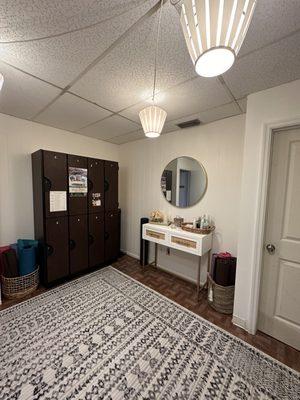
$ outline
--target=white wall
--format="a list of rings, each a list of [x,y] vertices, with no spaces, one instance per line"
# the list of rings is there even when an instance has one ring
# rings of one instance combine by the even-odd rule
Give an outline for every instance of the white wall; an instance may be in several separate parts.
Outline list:
[[[234,320],[253,334],[256,329],[257,308],[259,300],[259,289],[261,269],[261,257],[263,245],[263,234],[264,214],[266,195],[267,172],[268,144],[267,140],[270,135],[270,128],[277,128],[300,123],[300,79],[280,86],[253,94],[248,97],[246,120],[244,151],[239,230],[238,247],[238,264],[236,281],[234,315]]]
[[[2,114],[0,114],[0,245],[12,243],[18,238],[33,238],[34,234],[33,217],[33,209],[31,163],[31,153],[39,149],[44,149],[118,161],[119,150],[119,146],[105,142],[64,131]]]
[[[157,139],[142,140],[122,145],[120,152],[120,202],[122,210],[122,249],[135,256],[139,255],[139,242],[140,217],[149,216],[151,211],[158,209],[172,216],[181,215],[188,221],[205,213],[214,217],[217,229],[214,239],[214,251],[230,251],[235,255],[237,250],[238,222],[243,144],[245,116],[241,115],[198,127],[191,128],[164,135]],[[202,200],[196,205],[187,209],[176,208],[168,203],[162,195],[160,185],[161,173],[169,162],[175,158],[183,155],[193,157],[202,163],[207,172],[208,178],[208,189]],[[167,256],[165,248],[160,248],[159,255],[159,265],[191,280],[196,280],[196,269],[197,261],[196,257],[181,252],[171,251],[171,256]],[[205,268],[201,268],[204,273]],[[203,263],[207,262],[204,258]]]

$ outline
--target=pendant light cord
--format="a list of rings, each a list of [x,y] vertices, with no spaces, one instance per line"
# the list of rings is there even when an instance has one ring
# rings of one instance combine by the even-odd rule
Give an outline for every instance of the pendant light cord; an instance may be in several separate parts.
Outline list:
[[[164,0],[161,0],[160,10],[159,15],[157,31],[156,44],[155,52],[154,67],[154,74],[153,89],[152,100],[154,103],[156,85],[157,77],[157,61],[158,55],[159,39],[161,23],[162,15],[162,11]]]

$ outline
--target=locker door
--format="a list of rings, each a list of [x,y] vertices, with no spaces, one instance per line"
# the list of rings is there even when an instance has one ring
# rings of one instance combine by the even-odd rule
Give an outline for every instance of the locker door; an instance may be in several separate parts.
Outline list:
[[[95,159],[88,159],[88,181],[89,185],[88,200],[88,207],[89,213],[98,213],[104,211],[104,161]]]
[[[58,153],[57,152],[43,151],[43,168],[44,192],[45,214],[46,218],[62,216],[67,215],[67,210],[63,211],[54,212],[50,212],[50,191],[61,191],[67,193],[67,158],[66,154]]]
[[[87,173],[87,158],[74,155],[68,155],[68,169],[69,191],[69,215],[87,214],[87,196],[88,192]]]
[[[104,213],[100,214],[90,214],[89,217],[89,266],[92,267],[99,265],[105,261],[104,252]]]
[[[69,217],[69,227],[70,249],[70,273],[75,274],[88,268],[88,236],[87,215],[81,215],[77,216],[73,216]]]
[[[46,253],[46,263],[47,267],[45,273],[45,278],[48,283],[52,282],[69,275],[69,248],[68,225],[68,217],[60,217],[58,218],[52,218],[46,219],[45,223]]]
[[[120,246],[120,242],[119,237],[120,239],[119,218],[119,211],[117,210],[115,211],[110,211],[105,214],[105,261],[113,260],[118,258],[119,254]]]
[[[108,210],[116,210],[118,207],[118,171],[119,167],[117,162],[105,161],[105,180],[104,184],[105,196],[105,209]]]

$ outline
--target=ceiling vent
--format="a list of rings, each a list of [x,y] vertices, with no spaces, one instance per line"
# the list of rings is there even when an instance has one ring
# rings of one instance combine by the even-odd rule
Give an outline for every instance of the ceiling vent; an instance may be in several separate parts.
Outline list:
[[[198,119],[194,119],[194,120],[187,121],[177,124],[178,127],[182,129],[191,127],[200,125],[201,123],[202,122]]]

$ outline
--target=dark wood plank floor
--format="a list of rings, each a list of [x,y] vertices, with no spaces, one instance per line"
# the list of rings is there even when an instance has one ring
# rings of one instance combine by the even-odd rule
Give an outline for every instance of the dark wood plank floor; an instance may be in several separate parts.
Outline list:
[[[256,335],[251,335],[231,323],[232,316],[224,315],[217,312],[211,308],[208,304],[205,290],[200,295],[199,303],[196,297],[195,285],[156,268],[152,266],[148,266],[143,270],[140,266],[138,261],[128,256],[124,256],[112,265],[117,269],[130,276],[197,314],[245,341],[264,352],[292,368],[300,372],[300,352],[293,348],[263,333],[258,331]],[[3,299],[3,305],[0,305],[0,310],[9,307],[21,301],[16,301]],[[28,297],[33,297],[46,291],[46,288],[40,287],[34,294]]]

